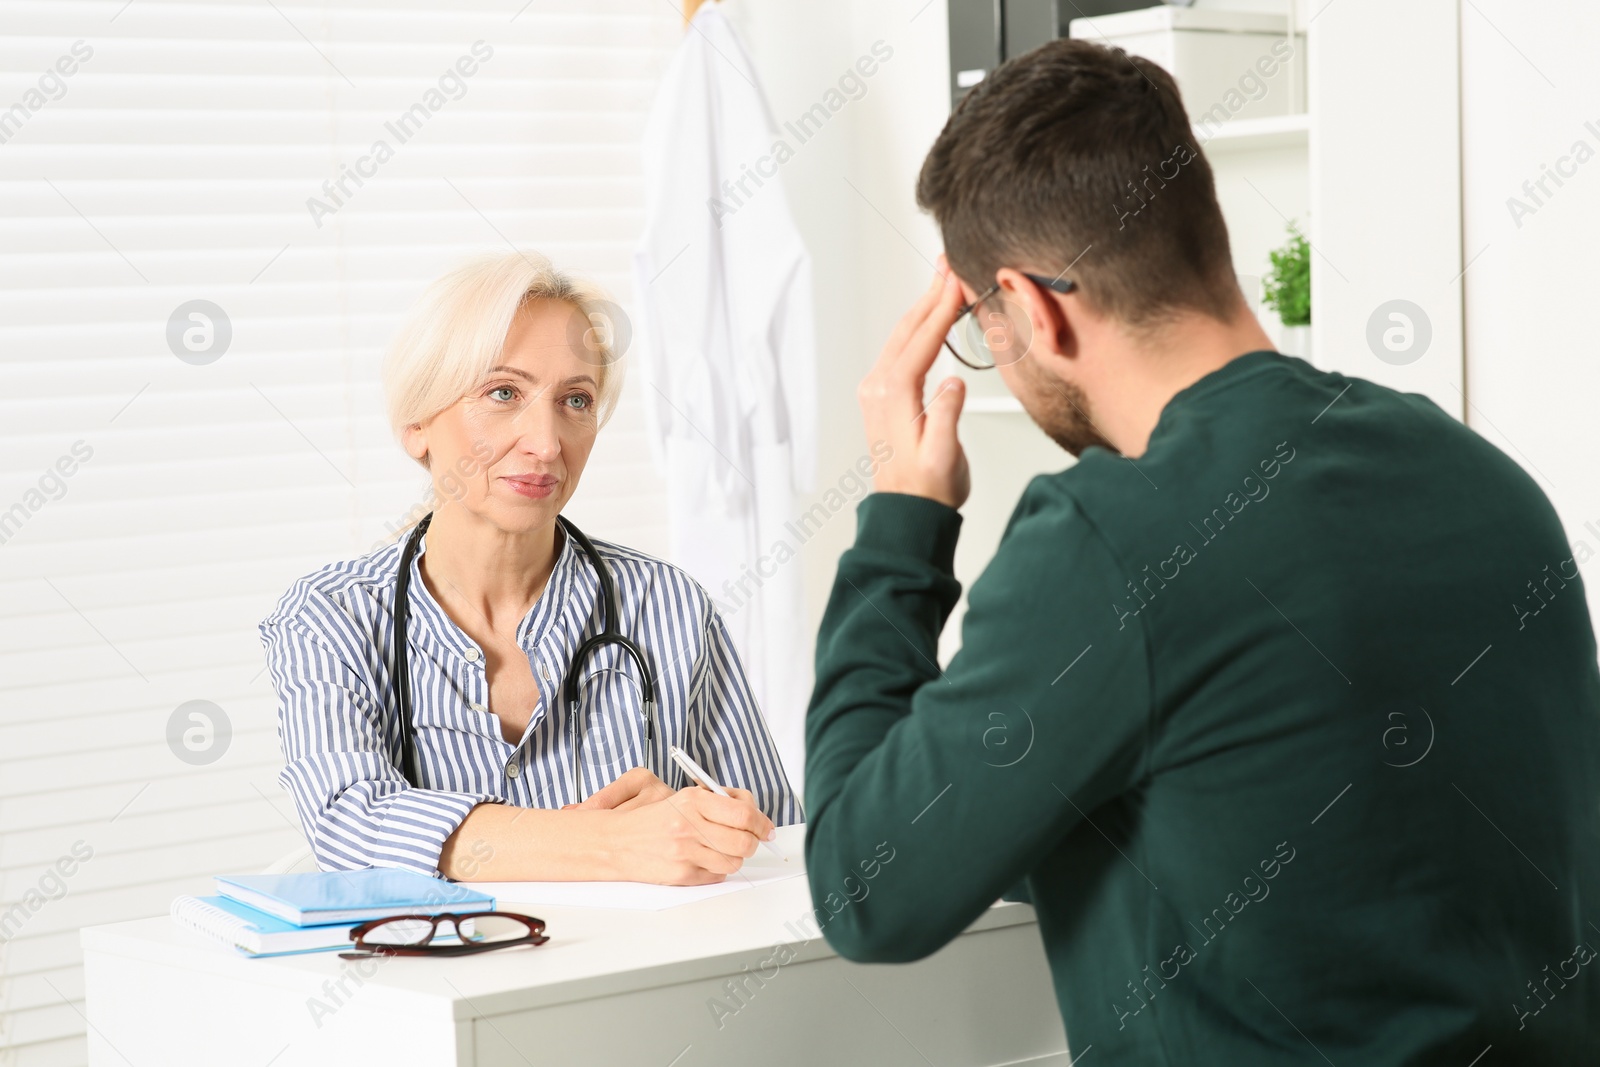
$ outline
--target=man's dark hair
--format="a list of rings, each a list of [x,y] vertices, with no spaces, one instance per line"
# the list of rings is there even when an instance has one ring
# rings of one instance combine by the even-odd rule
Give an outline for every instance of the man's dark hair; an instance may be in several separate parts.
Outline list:
[[[1195,309],[1220,320],[1231,319],[1239,300],[1225,223],[1216,197],[1211,169],[1200,151],[1174,79],[1156,63],[1087,41],[1061,38],[1002,65],[960,101],[927,156],[917,184],[917,203],[938,220],[950,268],[980,292],[993,282],[998,268],[1028,266],[1054,274],[1067,268],[1092,307],[1137,329],[1155,326],[1178,309]]]

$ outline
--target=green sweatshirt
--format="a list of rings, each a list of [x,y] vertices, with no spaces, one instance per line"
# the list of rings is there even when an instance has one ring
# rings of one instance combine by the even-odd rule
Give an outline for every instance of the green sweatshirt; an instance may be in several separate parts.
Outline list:
[[[1247,353],[1174,396],[1137,461],[1092,448],[1070,470],[1032,480],[990,565],[971,588],[959,654],[941,671],[936,640],[961,590],[951,571],[960,515],[923,497],[875,493],[860,504],[856,544],[843,555],[820,635],[806,738],[807,871],[825,937],[842,956],[859,961],[912,961],[938,950],[1010,889],[1031,895],[1071,1048],[1102,1065],[1460,1064],[1494,1047],[1484,1064],[1600,1064],[1600,671],[1579,567],[1593,549],[1571,545],[1542,490],[1516,463],[1428,401],[1266,351]]]

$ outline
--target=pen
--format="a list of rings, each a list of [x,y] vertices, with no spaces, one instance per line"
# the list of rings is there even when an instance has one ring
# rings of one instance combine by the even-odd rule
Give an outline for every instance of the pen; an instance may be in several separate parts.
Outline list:
[[[708,774],[679,746],[671,745],[669,749],[669,756],[678,764],[681,769],[700,785],[721,796],[730,797],[729,793]],[[782,861],[787,862],[787,858],[771,841],[762,841],[761,844]]]

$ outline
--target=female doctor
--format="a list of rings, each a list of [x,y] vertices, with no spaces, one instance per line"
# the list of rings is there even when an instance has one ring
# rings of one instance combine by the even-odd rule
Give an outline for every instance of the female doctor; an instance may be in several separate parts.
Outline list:
[[[802,813],[721,620],[704,590],[681,570],[638,552],[586,538],[559,515],[576,490],[599,429],[617,399],[621,376],[607,337],[589,325],[602,306],[600,294],[532,255],[509,253],[479,257],[433,283],[414,311],[384,366],[390,420],[404,449],[432,475],[435,510],[400,540],[354,560],[329,564],[295,582],[260,626],[279,703],[279,735],[287,763],[278,780],[290,792],[321,868],[405,867],[446,878],[480,880],[632,880],[673,884],[720,882],[781,825],[801,821]],[[732,793],[726,798],[693,784],[666,755],[675,743]],[[409,738],[398,709],[411,709]],[[403,643],[395,641],[398,602]]]

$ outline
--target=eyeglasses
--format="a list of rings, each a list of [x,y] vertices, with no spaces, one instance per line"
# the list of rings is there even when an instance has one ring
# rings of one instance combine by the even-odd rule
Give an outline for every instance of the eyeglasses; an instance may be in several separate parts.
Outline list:
[[[404,955],[457,956],[525,944],[538,945],[547,942],[544,920],[511,912],[494,911],[397,916],[373,920],[354,927],[349,933],[357,951],[339,953],[343,959],[367,959],[375,956]],[[459,937],[459,943],[434,943],[442,922],[450,925],[452,933],[444,935]]]
[[[1001,289],[997,282],[961,308],[944,341],[945,346],[958,361],[975,370],[992,369],[1003,363],[1014,363],[1026,354],[1032,338],[1020,339],[1004,328],[1003,324],[1027,323],[1025,317],[1007,317],[998,312],[991,313],[999,322],[985,328],[974,311]],[[1058,277],[1054,278],[1023,272],[1028,279],[1057,293],[1065,294],[1076,289],[1075,281]]]

